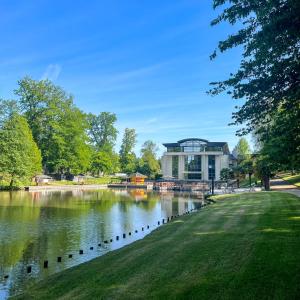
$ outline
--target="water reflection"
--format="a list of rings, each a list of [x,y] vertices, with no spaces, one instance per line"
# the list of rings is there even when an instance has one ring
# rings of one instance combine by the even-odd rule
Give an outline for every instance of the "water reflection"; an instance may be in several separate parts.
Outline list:
[[[112,250],[123,246],[137,239],[142,238],[157,226],[157,221],[201,206],[203,200],[201,194],[178,193],[170,192],[159,193],[142,190],[92,190],[26,192],[0,192],[0,298],[5,298],[22,290],[29,281],[40,279],[50,274],[91,259]],[[48,260],[50,265],[46,270],[43,266],[44,260]],[[32,274],[27,274],[27,265],[32,266]],[[112,243],[103,244],[103,241],[113,239]],[[62,257],[62,261],[57,263],[57,257]],[[83,255],[79,254],[79,249],[83,249]],[[124,240],[122,234],[127,234]],[[120,240],[115,240],[118,235]],[[72,258],[67,257],[72,253]],[[101,243],[101,248],[97,245]],[[4,278],[7,274],[9,278]]]

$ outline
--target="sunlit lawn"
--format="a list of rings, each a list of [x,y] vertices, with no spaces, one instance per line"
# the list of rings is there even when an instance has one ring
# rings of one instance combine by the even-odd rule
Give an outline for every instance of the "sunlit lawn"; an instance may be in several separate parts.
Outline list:
[[[300,174],[294,175],[289,174],[285,174],[283,177],[284,180],[288,181],[288,182],[297,186],[300,187]]]
[[[160,228],[145,238],[126,247],[89,262],[55,275],[29,288],[21,299],[176,299],[300,299],[300,199],[293,195],[277,192],[264,192],[216,198],[216,203],[205,208],[201,211],[182,217]]]

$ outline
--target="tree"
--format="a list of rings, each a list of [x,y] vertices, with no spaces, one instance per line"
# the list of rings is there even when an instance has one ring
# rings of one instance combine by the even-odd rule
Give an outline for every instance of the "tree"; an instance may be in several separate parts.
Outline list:
[[[261,156],[257,157],[255,167],[256,167],[256,171],[258,176],[261,180],[264,187],[266,191],[270,190],[270,178],[271,176],[275,169],[276,171],[276,165],[274,165],[274,164],[267,155],[259,155]]]
[[[247,174],[249,177],[249,185],[251,188],[251,176],[253,175],[254,171],[254,163],[251,157],[247,159],[243,160],[239,165],[241,169],[242,173]]]
[[[220,179],[223,180],[227,182],[231,179],[235,178],[234,177],[233,171],[229,168],[223,168],[220,172]]]
[[[118,171],[118,165],[119,161],[118,156],[116,153],[111,153],[107,151],[96,151],[92,157],[91,169],[94,174],[100,175],[100,173],[105,174],[111,174],[117,171]]]
[[[151,178],[155,178],[155,177],[160,171],[160,166],[158,161],[156,157],[158,149],[156,144],[153,141],[149,140],[143,144],[141,151],[142,156],[141,157],[139,161],[138,171]]]
[[[238,160],[242,160],[246,159],[250,156],[251,152],[250,147],[246,139],[244,138],[240,138],[237,144],[233,150],[233,154]]]
[[[89,167],[90,161],[90,150],[87,144],[88,138],[86,133],[88,126],[85,116],[73,103],[73,97],[65,92],[62,88],[53,84],[50,80],[35,81],[27,76],[18,82],[18,89],[15,90],[15,94],[19,96],[20,107],[24,114],[32,131],[33,137],[39,148],[41,150],[44,169],[50,172],[60,172],[58,173],[70,172],[77,174],[84,171]]]
[[[218,49],[221,53],[236,46],[243,46],[243,55],[239,70],[224,81],[211,83],[215,87],[209,92],[214,95],[226,91],[235,99],[245,99],[244,104],[233,114],[234,124],[241,124],[246,123],[246,127],[238,131],[240,135],[253,130],[262,123],[266,124],[272,121],[273,114],[280,108],[286,111],[299,110],[300,93],[300,1],[290,0],[255,1],[241,0],[213,0],[213,7],[217,8],[223,5],[225,7],[218,17],[212,21],[212,26],[225,21],[233,25],[237,23],[242,27],[236,33],[229,35],[227,39],[219,42]],[[210,58],[216,58],[216,50]]]
[[[259,152],[266,156],[268,156],[269,160],[276,164],[278,169],[285,170],[291,170],[292,172],[300,169],[300,110],[295,110],[287,111],[279,109],[276,115],[275,113],[272,120],[268,125],[262,125],[256,128],[254,135],[260,146]]]
[[[28,124],[25,118],[14,112],[8,119],[6,119],[0,129],[0,173],[10,177],[10,188],[12,188],[17,180],[27,180],[38,174],[42,170],[41,159],[41,154],[35,142],[34,142],[32,134]]]
[[[117,119],[114,113],[105,112],[101,112],[99,115],[89,114],[87,116],[89,126],[89,130],[88,130],[92,143],[98,150],[104,147],[109,147],[107,148],[113,149],[116,141],[118,131],[115,127],[115,123]]]
[[[136,169],[136,156],[134,152],[134,148],[136,144],[136,134],[135,129],[132,129],[126,128],[124,134],[119,154],[120,158],[120,165],[121,171],[122,171],[126,173],[131,173],[135,171]]]

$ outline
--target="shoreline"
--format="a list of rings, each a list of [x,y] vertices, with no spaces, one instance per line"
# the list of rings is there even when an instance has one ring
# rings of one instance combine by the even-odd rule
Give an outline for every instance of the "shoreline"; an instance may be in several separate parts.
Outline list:
[[[156,298],[200,298],[204,299],[225,298],[264,298],[275,298],[279,295],[285,295],[284,299],[292,299],[298,296],[297,284],[299,277],[299,245],[297,219],[292,219],[287,224],[286,219],[298,212],[299,202],[295,196],[277,192],[264,192],[225,196],[217,200],[215,205],[198,213],[181,216],[153,231],[144,238],[100,257],[55,274],[28,287],[23,293],[12,296],[12,299],[50,299],[67,298],[76,295],[76,299],[99,298],[103,299]],[[282,212],[283,205],[287,207],[286,212]],[[269,215],[270,205],[274,214]],[[250,200],[253,204],[249,205]]]
[[[108,188],[108,184],[91,184],[89,185],[61,185],[53,186],[49,185],[39,186],[28,186],[23,188],[23,190],[30,192],[47,191],[56,191],[75,190],[79,190],[98,189],[103,189]]]

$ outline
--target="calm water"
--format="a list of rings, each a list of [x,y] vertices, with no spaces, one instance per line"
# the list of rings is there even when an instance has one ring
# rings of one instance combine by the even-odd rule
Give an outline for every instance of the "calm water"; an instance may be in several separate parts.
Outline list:
[[[116,249],[143,237],[157,227],[158,221],[173,215],[181,214],[188,210],[201,207],[202,201],[202,195],[195,195],[169,192],[163,193],[149,192],[142,190],[98,190],[47,192],[0,192],[0,298],[2,299],[19,292],[31,281],[40,279],[54,273],[104,254],[111,250]],[[49,267],[45,270],[43,266],[45,260],[49,260]],[[27,274],[27,266],[32,266],[32,272]],[[57,257],[61,257],[62,262],[57,262]],[[79,250],[83,250],[83,254],[79,255]],[[121,237],[116,241],[116,236]],[[127,235],[123,239],[123,233]],[[107,240],[107,244],[102,243]]]

